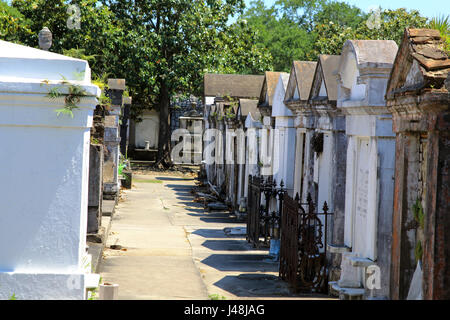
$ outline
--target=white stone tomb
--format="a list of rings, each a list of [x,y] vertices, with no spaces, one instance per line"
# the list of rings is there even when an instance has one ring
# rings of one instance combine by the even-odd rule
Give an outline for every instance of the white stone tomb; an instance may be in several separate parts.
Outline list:
[[[0,186],[1,201],[0,206],[0,299],[7,299],[14,295],[18,299],[85,299],[89,268],[84,265],[89,259],[86,253],[86,244],[90,131],[100,89],[90,82],[91,74],[89,64],[85,61],[7,42],[0,40],[0,161],[2,182]],[[56,110],[64,107],[64,95],[53,99],[47,96],[49,90],[57,88],[63,95],[75,85],[86,91],[72,117],[63,113],[58,116]]]

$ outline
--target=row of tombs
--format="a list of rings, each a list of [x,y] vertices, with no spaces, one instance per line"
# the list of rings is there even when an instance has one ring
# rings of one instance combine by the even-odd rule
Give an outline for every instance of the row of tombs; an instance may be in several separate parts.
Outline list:
[[[294,61],[290,73],[267,72],[262,76],[206,74],[204,80],[204,117],[205,127],[203,169],[208,184],[221,195],[233,214],[247,221],[247,239],[257,247],[267,245],[280,262],[280,276],[297,291],[325,292],[346,299],[450,299],[450,267],[449,164],[450,146],[449,81],[450,62],[438,31],[427,29],[406,29],[400,47],[391,40],[347,40],[340,55],[320,55],[317,62]]]

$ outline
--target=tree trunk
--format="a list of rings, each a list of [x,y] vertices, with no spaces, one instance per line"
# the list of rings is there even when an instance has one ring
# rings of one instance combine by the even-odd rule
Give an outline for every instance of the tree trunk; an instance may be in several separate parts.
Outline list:
[[[159,128],[158,151],[156,164],[162,164],[166,169],[172,165],[171,161],[170,150],[170,131],[169,122],[170,110],[169,112],[170,104],[170,99],[168,89],[164,79],[161,79],[160,82],[159,107],[159,119],[160,121]]]

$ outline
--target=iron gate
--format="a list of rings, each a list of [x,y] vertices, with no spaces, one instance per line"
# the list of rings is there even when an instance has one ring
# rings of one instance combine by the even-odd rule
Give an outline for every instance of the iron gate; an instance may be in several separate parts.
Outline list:
[[[260,232],[260,215],[261,193],[261,178],[257,177],[254,177],[250,175],[249,178],[248,204],[248,208],[247,223],[247,240],[255,245],[259,244]]]
[[[250,175],[249,180],[248,205],[247,228],[247,240],[257,247],[264,245],[269,246],[269,239],[279,239],[281,230],[281,219],[283,207],[283,202],[285,191],[283,181],[281,181],[279,189],[275,180],[274,181],[270,175],[266,180],[259,177],[254,177]],[[276,209],[271,211],[269,205],[272,200],[276,200]],[[261,204],[262,197],[264,197],[264,205]]]
[[[280,263],[279,276],[290,284],[295,292],[315,292],[326,293],[328,289],[328,273],[326,259],[326,252],[328,217],[328,207],[326,201],[323,206],[323,213],[316,213],[315,206],[309,193],[307,199],[307,203],[300,203],[298,193],[295,199],[289,196],[285,196],[283,206],[281,248],[280,249]],[[319,219],[322,214],[325,219]]]

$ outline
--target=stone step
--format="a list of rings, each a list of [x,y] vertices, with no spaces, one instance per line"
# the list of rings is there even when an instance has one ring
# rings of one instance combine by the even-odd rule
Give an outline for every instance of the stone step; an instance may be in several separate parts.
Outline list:
[[[346,246],[339,245],[327,244],[327,248],[328,252],[333,253],[341,254],[344,253],[352,251],[350,250],[352,249]]]
[[[341,287],[336,283],[338,282],[330,282],[330,289],[336,296],[338,292],[338,295],[340,300],[362,300],[364,296],[365,290],[364,288],[351,288]]]
[[[374,261],[371,260],[367,258],[355,257],[354,257],[349,258],[349,259],[353,267],[362,267],[366,268],[367,267],[375,264]]]

